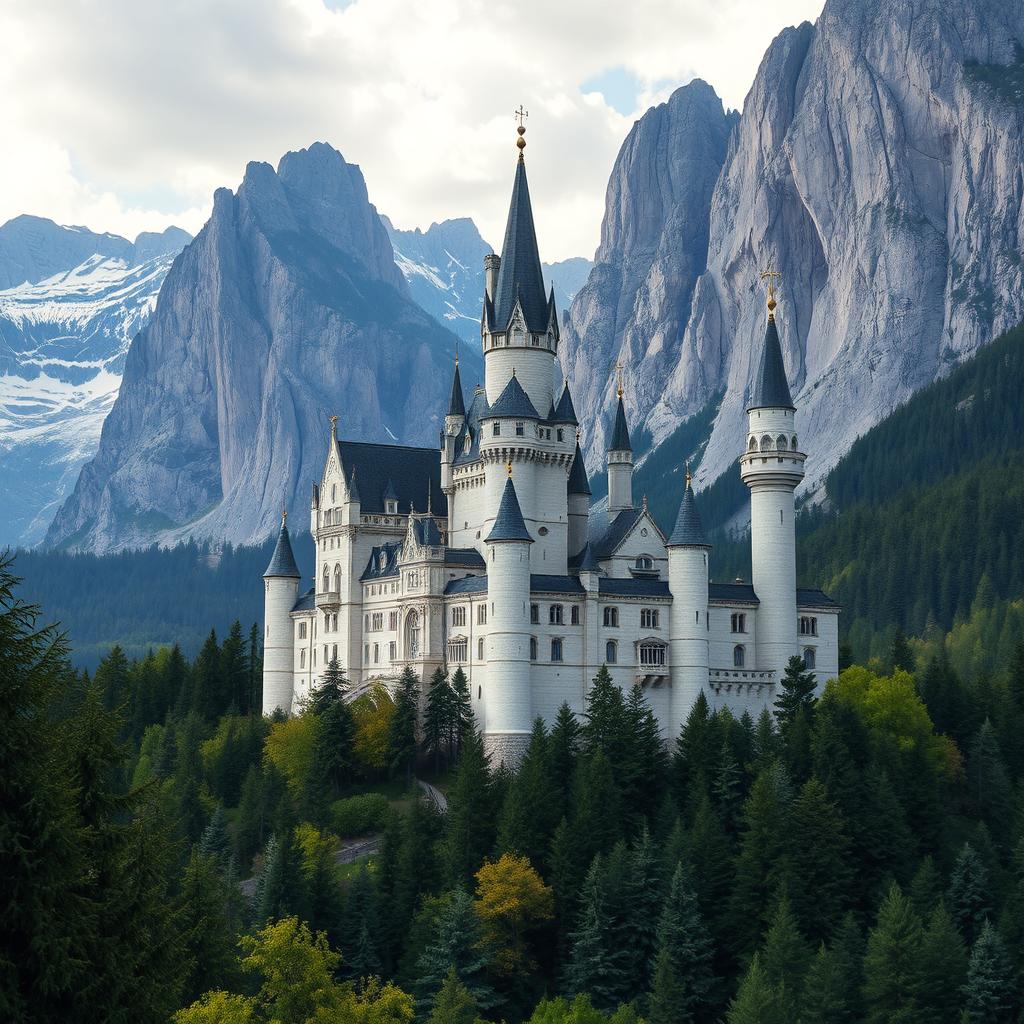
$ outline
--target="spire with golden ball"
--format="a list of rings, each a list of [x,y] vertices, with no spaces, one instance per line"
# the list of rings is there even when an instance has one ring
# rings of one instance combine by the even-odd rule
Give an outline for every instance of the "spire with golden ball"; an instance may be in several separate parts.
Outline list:
[[[526,146],[525,135],[526,128],[525,122],[529,115],[521,103],[519,107],[514,113],[514,115],[518,121],[516,145],[519,150],[519,159],[523,161],[523,152]]]

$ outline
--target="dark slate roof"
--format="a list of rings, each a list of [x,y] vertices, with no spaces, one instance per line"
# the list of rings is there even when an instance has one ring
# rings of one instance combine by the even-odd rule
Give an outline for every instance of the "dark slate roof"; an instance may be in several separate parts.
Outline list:
[[[794,408],[786,375],[779,338],[774,316],[769,316],[767,324],[764,343],[747,410],[758,408]]]
[[[517,301],[521,306],[528,330],[537,333],[546,332],[549,321],[549,306],[545,291],[524,162],[521,157],[517,165],[493,304],[495,330],[506,330]]]
[[[264,578],[272,577],[301,578],[294,556],[286,524],[282,524],[271,560],[264,574]]]
[[[688,478],[674,528],[666,546],[691,546],[710,547],[704,533],[691,484]]]
[[[460,376],[459,364],[456,360],[449,405],[448,411],[448,415],[453,416],[465,416],[465,409]]]
[[[354,468],[352,475],[349,481],[349,499],[354,502],[361,502],[361,498],[358,486],[357,478],[358,474]]]
[[[599,581],[599,594],[605,594],[613,596],[671,597],[668,581],[655,579],[637,578],[617,578],[601,577]]]
[[[417,541],[421,546],[436,547],[442,546],[444,540],[433,516],[416,517],[413,522],[413,530]]]
[[[748,583],[720,583],[710,582],[709,587],[709,601],[714,602],[749,604],[758,605],[759,601],[752,585]]]
[[[465,428],[460,435],[460,444],[468,429],[472,441],[469,450],[465,451],[461,446],[457,447],[456,464],[472,463],[479,459],[480,421],[487,414],[488,406],[485,392],[481,389],[475,393],[467,415]]]
[[[384,488],[383,497],[384,500],[394,500],[398,499],[398,495],[394,487],[393,481],[389,478]]]
[[[362,513],[383,513],[385,493],[390,488],[403,513],[411,506],[422,510],[426,508],[431,490],[436,499],[435,513],[444,517],[447,513],[447,500],[441,488],[439,455],[436,448],[419,448],[349,441],[338,441],[346,479],[350,481],[355,471],[358,481]]]
[[[594,554],[592,545],[588,542],[584,547],[575,561],[580,572],[599,572],[599,567],[598,560]]]
[[[593,547],[595,556],[600,560],[610,557],[622,542],[636,523],[642,513],[642,508],[635,507],[620,512],[601,534],[591,537],[590,542]]]
[[[620,394],[618,401],[614,426],[612,436],[607,451],[632,451],[622,398]]]
[[[498,418],[537,419],[541,418],[513,371],[512,376],[493,406],[490,406],[486,414],[486,418]]]
[[[360,578],[361,581],[395,577],[399,575],[398,560],[401,554],[403,545],[400,541],[373,546],[366,566]],[[383,554],[384,562],[382,567],[380,559]]]
[[[588,480],[584,462],[578,440],[577,442],[574,457],[567,483],[567,494],[573,494],[592,495]]]
[[[311,587],[305,594],[300,597],[292,607],[291,611],[307,611],[315,609],[315,587]]]
[[[481,554],[474,548],[446,548],[444,555],[444,564],[451,565],[466,566],[484,569],[486,564]]]
[[[524,541],[532,543],[533,540],[526,527],[512,479],[511,474],[506,481],[495,522],[485,542],[508,541]]]
[[[552,416],[548,418],[553,422],[558,423],[568,423],[574,425],[578,425],[578,421],[569,389],[568,380],[564,385],[562,394]]]
[[[816,607],[826,607],[840,609],[840,604],[819,589],[801,588],[797,588],[796,594],[798,607],[805,607],[811,606]]]
[[[551,593],[582,594],[586,592],[576,576],[569,576],[538,574],[531,574],[530,581],[530,593]]]
[[[487,575],[480,575],[478,576],[467,576],[460,579],[451,580],[446,584],[444,594],[460,594],[487,593]]]

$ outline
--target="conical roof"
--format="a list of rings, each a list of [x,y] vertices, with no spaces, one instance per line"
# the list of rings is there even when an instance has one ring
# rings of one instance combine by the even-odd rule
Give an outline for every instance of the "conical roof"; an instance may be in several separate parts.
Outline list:
[[[533,539],[526,528],[511,475],[507,479],[494,525],[485,540],[488,543],[499,541],[523,541],[532,543]]]
[[[771,408],[794,409],[784,365],[780,342],[774,316],[770,314],[767,323],[764,342],[747,411],[758,408]]]
[[[616,415],[612,436],[607,451],[632,451],[631,443],[621,394],[619,394]]]
[[[567,483],[567,494],[580,494],[590,496],[591,492],[585,466],[578,440],[577,442],[573,461]]]
[[[517,165],[493,304],[495,330],[503,330],[507,328],[517,301],[520,305],[529,331],[543,333],[547,330],[549,321],[548,301],[545,292],[524,161],[521,154]]]
[[[687,475],[685,491],[678,512],[673,532],[667,542],[667,546],[689,546],[710,547],[704,533],[689,475]]]
[[[451,393],[448,411],[448,416],[460,416],[465,417],[465,408],[460,376],[459,364],[456,360]]]
[[[513,369],[513,375],[493,405],[489,407],[486,413],[486,418],[497,418],[540,419],[540,416],[515,374]]]
[[[576,426],[578,422],[571,396],[569,389],[568,381],[566,379],[561,396],[555,409],[552,421],[559,423],[568,423]]]
[[[297,566],[290,541],[289,533],[286,525],[283,521],[276,545],[270,562],[264,574],[264,578],[302,578]]]
[[[597,558],[589,541],[588,541],[583,550],[580,557],[579,568],[579,572],[600,572],[600,567]]]

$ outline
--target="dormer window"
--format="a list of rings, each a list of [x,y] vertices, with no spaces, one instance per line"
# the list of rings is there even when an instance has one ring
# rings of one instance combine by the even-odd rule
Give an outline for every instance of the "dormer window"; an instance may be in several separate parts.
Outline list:
[[[395,499],[385,499],[385,514],[394,515],[398,515],[398,501]]]

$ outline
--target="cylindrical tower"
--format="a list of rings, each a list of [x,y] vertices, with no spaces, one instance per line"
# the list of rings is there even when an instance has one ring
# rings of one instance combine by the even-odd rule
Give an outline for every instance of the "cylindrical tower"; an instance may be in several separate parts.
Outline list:
[[[804,477],[805,454],[799,451],[795,423],[795,411],[788,386],[775,319],[774,291],[770,285],[765,341],[749,405],[747,442],[740,460],[741,477],[751,491],[751,529],[752,583],[759,603],[756,615],[756,668],[775,672],[778,683],[791,656],[798,653],[796,590],[795,515],[794,491]]]
[[[509,465],[509,470],[497,517],[486,539],[489,616],[487,639],[487,660],[486,697],[484,703],[484,743],[495,765],[502,762],[514,768],[521,759],[528,743],[532,725],[529,599],[530,593],[530,546],[533,540],[523,520]]]
[[[272,558],[264,574],[265,592],[265,610],[262,713],[268,715],[279,709],[289,715],[292,707],[294,670],[294,647],[293,626],[290,613],[296,602],[301,575],[295,561],[286,524],[287,513],[283,513],[281,528]]]
[[[633,456],[622,398],[622,390],[621,385],[618,390],[618,402],[614,426],[607,452],[608,496],[608,513],[612,518],[620,512],[633,507],[632,488]]]
[[[700,693],[709,683],[708,561],[710,546],[706,540],[694,498],[689,471],[687,471],[685,489],[673,532],[667,543],[669,566],[669,588],[673,597],[670,619],[670,674],[672,690],[670,708],[669,741],[678,735]]]

